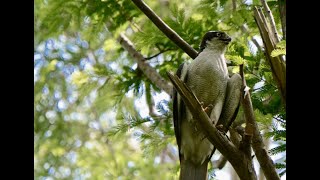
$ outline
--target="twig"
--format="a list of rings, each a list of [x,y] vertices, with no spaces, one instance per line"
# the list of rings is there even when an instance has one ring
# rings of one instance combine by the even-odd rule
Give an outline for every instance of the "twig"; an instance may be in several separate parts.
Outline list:
[[[273,118],[281,123],[285,124],[286,123],[285,120],[282,119],[278,117],[273,117]]]
[[[193,59],[197,58],[198,52],[194,49],[186,42],[174,31],[163,21],[162,21],[160,17],[156,15],[150,7],[141,0],[132,0],[133,3],[150,19],[159,29],[160,30],[171,40],[180,48],[186,53]]]
[[[170,51],[175,49],[169,49],[171,48],[162,50],[158,53],[150,57],[145,58],[145,60],[149,60],[156,57],[165,52]]]

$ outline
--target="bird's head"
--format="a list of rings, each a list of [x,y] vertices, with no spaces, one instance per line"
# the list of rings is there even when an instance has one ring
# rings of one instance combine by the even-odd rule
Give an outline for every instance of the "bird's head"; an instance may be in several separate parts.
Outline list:
[[[225,50],[227,46],[231,41],[232,40],[230,36],[224,32],[220,31],[209,31],[203,36],[202,41],[200,45],[200,52],[201,52],[206,48],[214,49],[219,50]]]

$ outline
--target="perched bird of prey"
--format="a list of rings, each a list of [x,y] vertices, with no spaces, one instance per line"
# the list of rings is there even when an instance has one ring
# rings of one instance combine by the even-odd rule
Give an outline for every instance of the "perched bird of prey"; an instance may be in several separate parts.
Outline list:
[[[190,88],[204,107],[211,107],[209,111],[206,111],[215,126],[220,125],[220,129],[226,133],[227,129],[234,119],[238,111],[240,98],[241,78],[239,74],[235,74],[229,77],[226,61],[224,54],[232,38],[225,33],[218,31],[208,31],[203,38],[200,47],[200,51],[197,57],[189,64],[183,63],[178,69],[176,73],[179,78]],[[175,134],[178,146],[180,163],[180,180],[203,180],[207,179],[207,167],[214,150],[214,145],[210,143],[197,123],[198,120],[193,118],[191,113],[183,101],[178,93],[174,89],[173,98],[173,114]]]

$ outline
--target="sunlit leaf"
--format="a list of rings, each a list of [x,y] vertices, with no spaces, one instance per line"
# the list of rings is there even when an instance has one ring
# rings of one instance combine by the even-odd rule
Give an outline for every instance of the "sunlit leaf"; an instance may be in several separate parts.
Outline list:
[[[72,76],[72,83],[77,84],[75,85],[80,86],[88,82],[89,78],[87,74],[83,72],[77,71],[73,73]]]

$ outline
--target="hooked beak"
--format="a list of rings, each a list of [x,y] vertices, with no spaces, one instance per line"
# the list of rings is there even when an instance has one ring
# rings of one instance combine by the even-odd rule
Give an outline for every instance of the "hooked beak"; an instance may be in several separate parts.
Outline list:
[[[221,40],[227,43],[227,44],[231,42],[232,38],[228,36],[223,36],[225,37],[221,37],[220,40]]]

